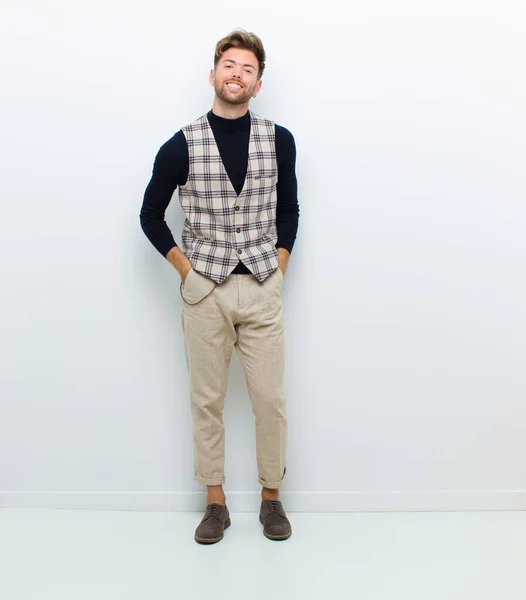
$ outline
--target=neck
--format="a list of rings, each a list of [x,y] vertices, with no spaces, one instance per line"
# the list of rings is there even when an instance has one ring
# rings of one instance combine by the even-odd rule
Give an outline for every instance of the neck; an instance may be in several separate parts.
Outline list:
[[[228,119],[236,119],[242,117],[247,114],[248,110],[248,102],[241,104],[230,104],[225,102],[216,96],[215,95],[212,111],[215,115]]]

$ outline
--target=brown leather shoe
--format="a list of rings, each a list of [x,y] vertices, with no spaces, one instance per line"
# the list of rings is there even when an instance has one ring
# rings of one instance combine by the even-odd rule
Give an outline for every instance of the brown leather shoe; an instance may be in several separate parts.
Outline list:
[[[283,540],[288,539],[291,535],[291,525],[284,511],[281,501],[277,500],[262,500],[259,518],[260,522],[264,525],[263,533],[268,539],[275,540]]]
[[[196,529],[194,538],[198,543],[205,544],[210,544],[218,542],[223,539],[224,529],[228,528],[231,524],[229,514],[227,507],[217,503],[209,503],[206,508],[205,515]]]

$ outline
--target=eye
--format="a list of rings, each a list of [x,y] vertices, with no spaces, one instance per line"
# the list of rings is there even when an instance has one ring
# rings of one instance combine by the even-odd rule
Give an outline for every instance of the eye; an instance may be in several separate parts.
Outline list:
[[[252,73],[250,69],[245,69],[246,72],[250,74]]]

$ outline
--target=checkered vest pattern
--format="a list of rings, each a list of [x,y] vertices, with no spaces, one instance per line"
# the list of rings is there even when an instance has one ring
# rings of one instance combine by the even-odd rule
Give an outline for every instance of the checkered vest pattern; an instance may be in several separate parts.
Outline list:
[[[275,123],[249,111],[251,123],[248,152],[247,172],[242,191],[238,196],[227,174],[211,127],[205,115],[181,129],[187,141],[189,157],[189,172],[186,184],[179,187],[179,199],[186,217],[182,233],[183,251],[190,261],[194,269],[220,284],[224,281],[241,260],[252,272],[258,280],[262,281],[278,267],[276,216],[278,172],[275,145]]]

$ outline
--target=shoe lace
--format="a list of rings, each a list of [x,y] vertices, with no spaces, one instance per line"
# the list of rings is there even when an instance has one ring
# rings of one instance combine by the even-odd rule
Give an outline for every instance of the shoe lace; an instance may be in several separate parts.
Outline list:
[[[281,505],[280,501],[274,501],[270,500],[266,502],[268,508],[269,514],[273,512],[281,513],[280,512]]]
[[[222,507],[218,504],[211,504],[207,506],[207,516],[213,516],[219,519],[220,519],[221,515]]]

